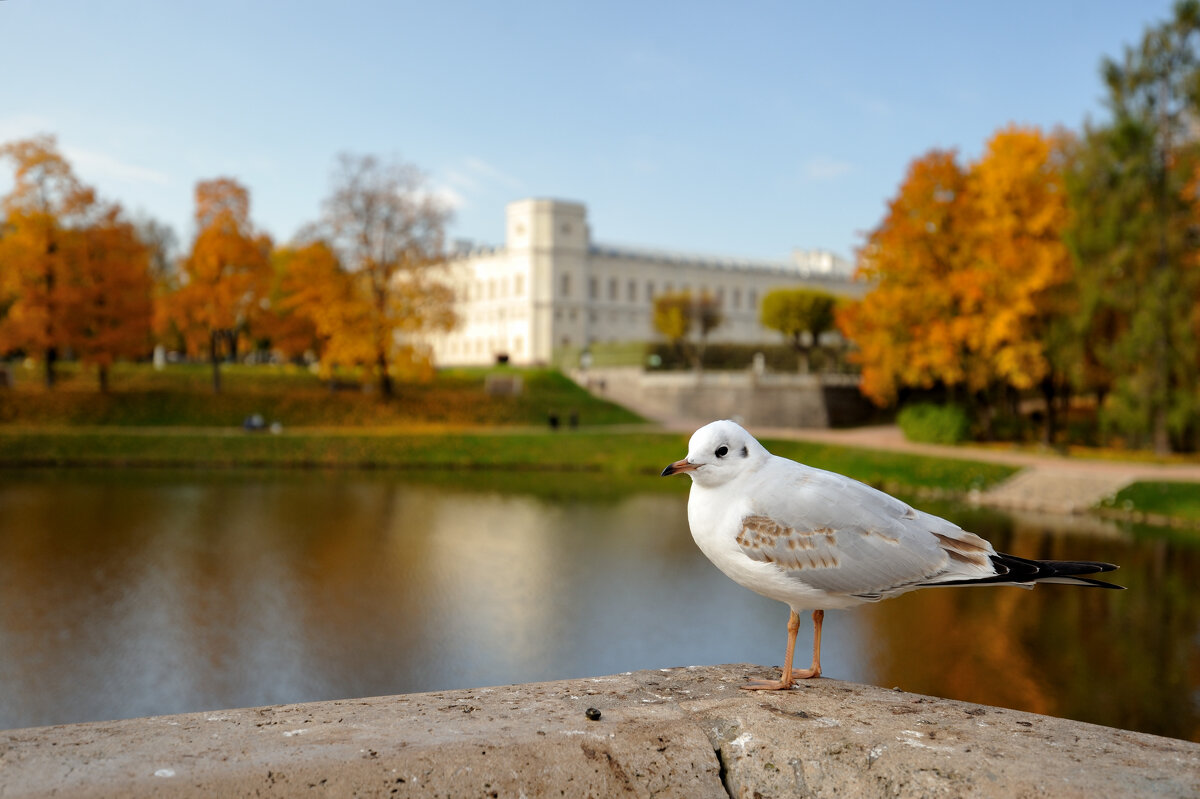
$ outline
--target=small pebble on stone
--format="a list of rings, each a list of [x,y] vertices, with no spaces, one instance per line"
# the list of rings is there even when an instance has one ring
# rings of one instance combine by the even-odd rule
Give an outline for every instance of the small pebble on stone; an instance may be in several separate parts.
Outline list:
[[[601,711],[594,707],[589,707],[585,712],[586,718],[591,721],[598,721],[601,717]]]

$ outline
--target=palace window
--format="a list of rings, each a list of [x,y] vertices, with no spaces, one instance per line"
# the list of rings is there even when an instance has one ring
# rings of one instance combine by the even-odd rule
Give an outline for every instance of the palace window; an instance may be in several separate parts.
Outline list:
[[[562,297],[568,297],[570,294],[570,274],[562,274],[560,280],[560,293]]]
[[[627,302],[631,303],[636,302],[637,294],[637,285],[636,281],[632,279],[628,281],[627,290]]]

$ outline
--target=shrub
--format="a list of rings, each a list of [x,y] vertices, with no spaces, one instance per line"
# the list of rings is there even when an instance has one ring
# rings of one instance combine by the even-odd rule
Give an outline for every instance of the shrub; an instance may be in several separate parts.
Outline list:
[[[955,405],[939,405],[928,403],[914,403],[903,408],[898,415],[897,421],[906,438],[911,441],[924,443],[955,444],[967,439],[970,431],[970,421],[967,413],[962,407]]]

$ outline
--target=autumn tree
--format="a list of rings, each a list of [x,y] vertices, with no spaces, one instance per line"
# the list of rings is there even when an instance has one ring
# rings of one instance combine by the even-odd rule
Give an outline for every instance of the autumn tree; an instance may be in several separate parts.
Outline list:
[[[43,355],[47,387],[55,383],[55,364],[63,350],[73,352],[82,362],[98,366],[101,390],[108,390],[108,369],[116,358],[142,355],[149,346],[150,280],[146,250],[117,205],[99,201],[93,191],[79,182],[51,136],[11,142],[0,149],[16,165],[13,191],[3,199],[4,225],[0,235],[0,351],[18,349]]]
[[[325,352],[329,340],[341,325],[333,318],[344,306],[351,282],[342,270],[335,254],[325,242],[318,241],[302,245],[279,248],[272,255],[273,280],[269,296],[269,312],[261,321],[258,332],[270,340],[271,349],[291,360],[311,352],[326,366]]]
[[[945,386],[980,408],[986,420],[1001,399],[1038,387],[1047,402],[1045,440],[1054,438],[1056,400],[1067,384],[1071,351],[1066,325],[1072,306],[1072,260],[1061,239],[1070,215],[1063,183],[1068,136],[1012,126],[993,135],[979,160],[964,169],[950,154],[934,152],[915,162],[882,224],[873,232],[860,256],[860,273],[875,284],[864,300],[841,315],[842,331],[858,344],[866,392],[881,403],[893,400],[899,387]]]
[[[77,305],[66,319],[67,337],[73,350],[82,363],[97,366],[100,390],[107,393],[109,369],[118,358],[144,356],[151,346],[152,296],[153,284],[150,269],[150,251],[139,238],[133,225],[122,217],[119,207],[109,205],[95,222],[76,233],[71,244],[73,272],[78,282]]]
[[[864,393],[881,405],[894,401],[900,387],[931,387],[937,384],[970,391],[986,388],[989,373],[976,354],[981,335],[977,309],[984,295],[969,277],[975,256],[973,208],[970,196],[969,175],[952,151],[935,150],[914,161],[880,225],[873,230],[859,253],[857,274],[873,286],[860,302],[846,304],[837,315],[839,329],[857,345]]]
[[[266,304],[271,278],[270,263],[271,239],[266,235],[255,231],[250,218],[250,196],[248,190],[232,178],[219,178],[198,183],[195,192],[195,220],[197,232],[189,252],[181,263],[177,290],[165,297],[156,323],[161,333],[173,324],[182,336],[189,352],[207,352],[211,363],[214,392],[220,392],[220,361],[237,357],[239,337],[249,330]]]
[[[653,323],[656,330],[691,361],[696,371],[702,368],[704,352],[706,348],[708,335],[723,323],[724,318],[717,301],[710,293],[695,293],[686,290],[675,292],[664,292],[654,297]]]
[[[452,291],[441,278],[440,267],[444,262],[444,231],[451,212],[428,188],[424,174],[414,166],[402,162],[384,163],[375,156],[341,155],[334,173],[330,195],[324,200],[322,217],[305,235],[311,241],[324,241],[337,261],[321,266],[328,291],[322,295],[298,295],[294,308],[315,321],[325,342],[324,363],[359,363],[371,368],[383,398],[393,396],[393,373],[400,364],[427,363],[428,359],[417,342],[419,333],[449,330],[456,324]]]
[[[991,137],[981,158],[972,167],[970,175],[976,250],[975,283],[982,288],[980,353],[986,358],[994,382],[1017,392],[1038,388],[1045,403],[1043,442],[1052,444],[1057,432],[1060,398],[1069,399],[1070,378],[1077,356],[1068,321],[1075,307],[1073,262],[1063,239],[1070,215],[1064,182],[1066,161],[1072,138],[1063,131],[1047,136],[1036,129],[1010,126]]]
[[[760,319],[763,327],[781,332],[799,355],[799,371],[806,374],[809,370],[811,352],[819,343],[820,336],[833,328],[836,298],[827,292],[803,288],[782,288],[772,290],[764,296],[760,311]]]
[[[47,388],[55,385],[55,364],[62,350],[69,345],[64,323],[77,299],[66,246],[72,228],[80,226],[96,199],[93,191],[81,184],[59,151],[53,137],[41,136],[0,146],[0,155],[14,164],[14,187],[3,199],[4,227],[0,241],[0,267],[7,308],[0,322],[0,351],[19,349],[42,357]]]

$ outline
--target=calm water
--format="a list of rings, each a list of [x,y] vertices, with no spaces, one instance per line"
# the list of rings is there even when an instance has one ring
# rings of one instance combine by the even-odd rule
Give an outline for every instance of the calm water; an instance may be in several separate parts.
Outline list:
[[[645,668],[744,661],[770,665],[782,662],[787,609],[730,583],[696,551],[685,526],[686,481],[631,480],[615,484],[584,476],[456,474],[425,480],[401,474],[8,473],[0,474],[0,728],[597,675]],[[1200,739],[1200,544],[1189,536],[1092,524],[1092,529],[1055,530],[992,513],[922,503],[990,538],[999,548],[1024,556],[1107,559],[1123,565],[1113,579],[1131,588],[1123,593],[1046,585],[1030,592],[1011,588],[928,590],[853,611],[828,613],[823,663],[828,676],[1041,712],[1194,740]],[[807,624],[798,651],[809,651]]]

